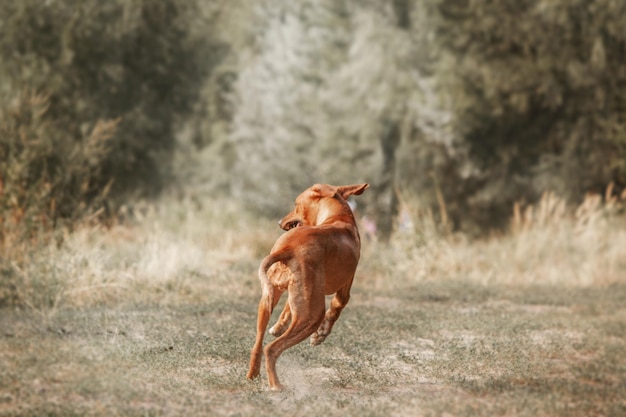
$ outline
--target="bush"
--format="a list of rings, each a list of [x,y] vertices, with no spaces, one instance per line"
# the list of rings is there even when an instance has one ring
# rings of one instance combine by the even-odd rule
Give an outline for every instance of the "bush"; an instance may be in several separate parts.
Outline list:
[[[115,197],[129,193],[154,194],[161,189],[169,177],[175,129],[192,109],[198,94],[197,86],[219,58],[219,46],[211,43],[210,28],[196,0],[169,0],[154,2],[139,0],[118,0],[103,2],[96,0],[71,0],[41,3],[37,0],[26,0],[19,2],[1,2],[0,7],[0,22],[3,32],[0,42],[0,101],[5,102],[25,89],[46,92],[49,96],[46,118],[55,126],[55,131],[78,144],[93,132],[100,120],[120,119],[119,125],[108,140],[109,150],[99,161],[99,176],[91,178],[98,187],[104,187],[113,180],[111,192]]]
[[[53,230],[59,221],[69,225],[100,208],[110,187],[100,187],[103,161],[108,157],[111,151],[110,143],[119,120],[99,121],[83,140],[77,141],[56,124],[49,115],[49,96],[35,93],[23,93],[15,100],[13,105],[0,107],[0,246],[9,246],[20,241],[37,236],[39,232]]]
[[[626,142],[624,138],[624,86],[626,82],[624,63],[626,3],[616,0],[571,1],[567,0],[525,0],[510,2],[458,2],[450,0],[440,2],[438,43],[452,58],[443,62],[439,73],[450,96],[455,117],[451,127],[458,140],[455,155],[436,168],[447,199],[455,203],[452,215],[457,223],[472,221],[486,227],[505,226],[510,209],[516,200],[523,198],[528,202],[537,202],[545,190],[555,191],[571,202],[581,202],[587,192],[599,193],[612,181],[617,193],[626,186]]]
[[[138,0],[70,0],[47,2],[25,0],[18,2],[0,2],[0,192],[0,305],[18,304],[24,300],[24,290],[47,297],[41,286],[54,280],[54,274],[47,272],[31,274],[41,249],[65,240],[67,231],[93,219],[101,220],[116,212],[117,206],[133,195],[154,196],[169,180],[176,131],[194,109],[200,85],[220,58],[222,49],[213,39],[209,21],[218,7],[193,0],[165,0],[157,2]]]

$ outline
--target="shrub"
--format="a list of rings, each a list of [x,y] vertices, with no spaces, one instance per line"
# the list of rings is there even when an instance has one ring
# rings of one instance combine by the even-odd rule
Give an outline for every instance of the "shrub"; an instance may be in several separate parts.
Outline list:
[[[452,58],[443,62],[439,73],[449,94],[455,116],[450,126],[459,141],[453,154],[436,168],[447,200],[456,202],[450,212],[457,225],[472,221],[486,227],[505,227],[510,207],[521,197],[532,203],[539,201],[544,191],[551,190],[573,203],[580,203],[588,192],[600,193],[608,183],[614,182],[616,195],[626,186],[626,149],[624,137],[624,86],[626,82],[624,63],[625,32],[621,29],[626,22],[626,4],[618,0],[593,0],[582,2],[562,0],[523,0],[512,2],[467,2],[445,1],[440,2],[438,43]]]
[[[50,101],[47,95],[25,92],[15,99],[13,105],[0,107],[0,246],[10,247],[23,240],[37,237],[41,231],[52,231],[59,222],[69,225],[102,207],[103,199],[108,194],[109,186],[100,187],[102,164],[111,152],[110,143],[119,120],[98,121],[89,134],[79,140],[70,136],[54,122],[48,113]]]
[[[137,0],[70,0],[51,2],[26,0],[18,2],[0,2],[0,182],[0,305],[17,302],[28,278],[24,268],[31,264],[41,243],[49,244],[54,235],[60,243],[66,231],[97,216],[115,212],[117,206],[131,195],[155,195],[170,179],[172,151],[175,143],[175,132],[192,110],[199,94],[197,87],[220,58],[221,48],[213,39],[209,22],[217,6],[192,0],[167,0],[156,2]]]
[[[198,94],[197,86],[219,58],[220,47],[211,42],[210,28],[196,0],[167,0],[156,2],[137,0],[118,0],[103,2],[96,0],[71,0],[41,3],[37,0],[26,0],[19,2],[0,2],[0,25],[4,34],[0,39],[0,101],[6,101],[25,89],[48,92],[49,97],[46,117],[59,135],[68,136],[66,140],[83,141],[91,132],[102,128],[96,127],[97,121],[119,119],[119,126],[108,140],[109,150],[99,162],[99,178],[90,178],[100,187],[105,187],[113,179],[111,192],[114,197],[131,193],[154,194],[162,188],[169,176],[175,128],[192,109]]]

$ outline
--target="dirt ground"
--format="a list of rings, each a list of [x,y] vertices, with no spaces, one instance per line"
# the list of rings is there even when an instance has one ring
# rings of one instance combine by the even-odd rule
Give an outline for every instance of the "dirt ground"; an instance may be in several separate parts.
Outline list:
[[[167,306],[148,304],[60,309],[50,316],[29,310],[2,310],[0,317],[0,416],[136,415],[165,416],[187,415],[262,416],[290,415],[427,416],[520,415],[617,416],[626,414],[626,286],[571,288],[564,286],[486,286],[457,281],[425,282],[380,290],[370,283],[356,284],[352,299],[328,340],[314,349],[305,342],[287,351],[278,361],[278,372],[288,389],[278,393],[268,391],[264,371],[260,379],[252,382],[245,380],[249,351],[253,343],[257,297],[252,270],[242,286],[250,290],[228,297],[207,295],[207,302]]]
[[[286,391],[269,392],[265,372],[256,381],[245,380],[250,350],[254,342],[260,286],[255,272],[281,231],[272,220],[249,216],[236,205],[209,201],[200,208],[190,203],[164,200],[134,224],[80,229],[65,237],[64,244],[43,248],[19,265],[8,262],[0,272],[0,290],[9,289],[20,302],[0,308],[0,416],[285,416],[626,416],[626,223],[598,205],[592,216],[580,217],[579,210],[535,223],[529,221],[505,234],[479,240],[437,232],[437,228],[416,225],[414,232],[396,234],[388,244],[365,240],[350,301],[330,335],[321,346],[311,347],[306,341],[288,350],[278,359],[277,370]]]

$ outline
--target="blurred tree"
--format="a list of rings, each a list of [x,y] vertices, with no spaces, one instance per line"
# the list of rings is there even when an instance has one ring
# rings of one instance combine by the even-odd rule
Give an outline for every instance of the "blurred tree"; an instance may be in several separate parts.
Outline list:
[[[322,142],[330,139],[326,134],[320,96],[329,75],[335,71],[345,49],[345,2],[309,0],[295,3],[286,0],[259,2],[252,24],[257,36],[251,44],[238,55],[240,68],[235,88],[235,112],[230,139],[236,152],[233,189],[237,196],[263,212],[281,215],[298,193],[315,182],[333,181],[324,174],[329,164],[328,157],[321,157]]]
[[[342,138],[347,147],[338,152],[351,153],[351,157],[336,161],[332,170],[347,173],[356,169],[363,173],[372,186],[368,210],[378,224],[379,238],[384,241],[388,239],[392,231],[394,218],[397,213],[397,151],[406,133],[405,122],[417,115],[410,113],[409,101],[418,99],[420,90],[414,79],[421,76],[414,65],[419,56],[410,32],[403,29],[411,23],[408,9],[369,7],[355,10],[350,19],[352,34],[345,58],[336,73],[329,77],[328,89],[324,92],[326,115],[325,124],[332,138]],[[399,3],[406,6],[406,2],[395,2],[394,6]]]
[[[198,96],[197,86],[219,60],[221,47],[212,40],[209,23],[212,17],[201,11],[196,0],[168,0],[156,2],[141,0],[118,0],[103,2],[96,0],[69,0],[43,3],[37,0],[26,0],[18,2],[0,2],[0,24],[3,34],[0,38],[0,100],[7,101],[26,88],[51,95],[47,116],[65,135],[78,143],[86,140],[99,119],[122,119],[110,141],[110,151],[102,163],[98,182],[101,187],[113,179],[112,193],[117,195],[127,192],[149,195],[159,190],[169,176],[175,130],[184,116],[190,112]]]
[[[503,2],[447,0],[344,0],[262,1],[232,0],[227,8],[208,4],[180,9],[185,21],[197,22],[187,14],[204,10],[205,15],[217,16],[206,40],[200,40],[202,31],[175,30],[163,41],[166,46],[171,40],[212,52],[199,61],[211,63],[202,69],[211,75],[203,84],[189,83],[184,71],[176,64],[167,72],[184,78],[174,91],[192,91],[185,102],[169,101],[186,114],[194,103],[195,122],[178,136],[183,148],[177,168],[186,182],[191,179],[206,189],[229,191],[263,213],[280,216],[296,194],[314,182],[341,183],[367,181],[373,185],[358,208],[376,217],[383,239],[390,234],[397,209],[396,189],[408,189],[418,193],[423,204],[439,210],[442,221],[450,217],[457,228],[478,230],[505,225],[514,201],[524,198],[530,203],[548,188],[576,200],[587,191],[600,189],[612,180],[624,184],[626,134],[624,127],[624,5],[619,0],[508,0]],[[165,96],[156,96],[148,107],[169,133],[181,118],[166,119],[158,112]],[[198,57],[192,47],[181,61],[193,75]],[[120,73],[108,66],[102,77]],[[141,91],[154,89],[156,85],[144,83]],[[148,3],[134,0],[135,4],[148,9]],[[167,160],[171,155],[168,151],[159,154]],[[172,50],[165,57],[178,57]]]
[[[55,229],[59,222],[71,228],[75,222],[94,214],[94,208],[101,208],[107,195],[110,183],[103,187],[99,183],[101,177],[102,161],[108,157],[111,148],[109,143],[120,120],[98,121],[84,141],[77,142],[47,114],[49,107],[49,97],[40,94],[24,93],[18,97],[8,106],[0,104],[0,253],[32,238],[36,239]]]
[[[237,154],[235,190],[245,199],[263,211],[281,213],[297,193],[314,182],[344,183],[366,181],[372,183],[368,210],[376,217],[383,240],[389,236],[396,211],[397,151],[407,136],[412,121],[423,109],[413,104],[420,96],[424,53],[426,25],[412,31],[412,14],[422,9],[405,0],[386,3],[343,1],[273,2],[260,9],[256,20],[260,34],[255,42],[240,58],[242,67],[236,86],[237,102],[232,137]]]
[[[448,157],[437,169],[446,198],[457,202],[452,214],[458,225],[473,222],[489,227],[497,227],[507,222],[513,202],[521,198],[534,202],[544,190],[553,190],[572,200],[580,199],[587,191],[600,191],[611,181],[626,185],[626,30],[626,3],[620,0],[544,0],[478,1],[442,0],[439,4],[437,41],[450,53],[439,64],[439,79],[452,97],[454,118],[452,126],[457,142],[454,155]]]
[[[213,45],[219,45],[217,60],[213,60],[210,75],[197,85],[199,99],[195,104],[192,116],[186,122],[177,135],[177,146],[174,161],[177,189],[192,195],[205,195],[211,193],[230,194],[233,180],[233,168],[237,160],[235,146],[230,139],[237,104],[235,89],[239,73],[245,65],[246,59],[240,59],[254,44],[257,27],[254,23],[254,4],[247,0],[230,0],[226,2],[200,2],[200,7],[210,19],[211,27],[199,26],[196,36],[205,36],[208,28]]]

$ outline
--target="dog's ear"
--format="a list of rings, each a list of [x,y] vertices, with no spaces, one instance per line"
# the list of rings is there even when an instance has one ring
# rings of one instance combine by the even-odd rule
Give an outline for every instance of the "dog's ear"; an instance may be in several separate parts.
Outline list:
[[[337,192],[345,199],[352,195],[361,195],[369,186],[368,182],[363,184],[360,184],[340,186],[337,187]]]
[[[337,192],[336,187],[333,187],[326,184],[316,184],[311,187],[310,192],[311,190],[311,196],[315,198],[324,198],[326,197],[331,198],[335,196]]]

